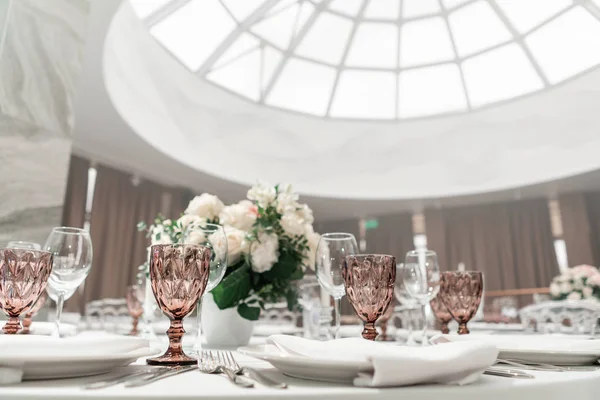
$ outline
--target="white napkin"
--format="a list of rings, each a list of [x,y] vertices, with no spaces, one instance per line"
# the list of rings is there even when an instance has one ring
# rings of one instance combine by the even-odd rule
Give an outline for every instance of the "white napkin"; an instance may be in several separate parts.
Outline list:
[[[285,335],[276,335],[269,337],[268,342],[272,343],[284,353],[292,355],[324,360],[354,362],[369,361],[374,371],[361,373],[354,380],[354,385],[376,387],[401,386],[425,383],[436,383],[464,385],[474,382],[484,371],[496,361],[498,351],[494,345],[476,341],[449,343],[425,347],[410,347],[370,341],[359,338],[350,338],[323,342]]]
[[[150,347],[148,341],[140,338],[115,335],[103,333],[87,333],[66,338],[58,338],[46,336],[28,335],[0,335],[0,384],[11,384],[20,382],[23,374],[23,363],[33,356],[49,359],[56,357],[83,357],[102,354],[108,356],[126,353],[142,348]]]

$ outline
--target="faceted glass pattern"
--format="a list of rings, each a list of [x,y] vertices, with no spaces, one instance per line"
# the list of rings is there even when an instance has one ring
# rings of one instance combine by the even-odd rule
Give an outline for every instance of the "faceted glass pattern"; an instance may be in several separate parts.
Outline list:
[[[366,254],[368,255],[353,255],[345,257],[342,273],[344,279],[347,297],[358,316],[365,324],[362,336],[368,340],[375,340],[377,333],[375,326],[377,319],[384,314],[389,306],[394,294],[394,288],[396,276],[396,262],[394,256],[384,255]]]
[[[441,274],[440,289],[439,296],[453,318],[459,323],[458,334],[469,334],[467,324],[475,315],[481,302],[483,289],[483,275],[481,272],[467,271],[463,272],[455,271],[448,271]]]
[[[20,329],[20,322],[18,317],[29,310],[38,299],[46,287],[48,279],[52,269],[53,254],[45,251],[18,249],[1,249],[0,254],[0,306],[9,318],[2,330],[8,334],[16,334]]]

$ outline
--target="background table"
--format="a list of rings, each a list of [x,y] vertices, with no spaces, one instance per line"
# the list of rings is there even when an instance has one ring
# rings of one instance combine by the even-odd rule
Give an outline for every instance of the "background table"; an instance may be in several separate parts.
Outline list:
[[[526,380],[496,377],[484,375],[478,382],[467,386],[427,385],[398,388],[358,388],[347,385],[308,381],[286,377],[266,363],[234,352],[239,363],[263,369],[273,377],[286,381],[290,386],[287,390],[270,389],[258,385],[253,389],[238,388],[232,384],[222,375],[208,375],[195,371],[188,372],[165,379],[143,387],[126,389],[121,385],[99,390],[84,390],[79,387],[83,384],[101,379],[97,377],[44,381],[26,382],[16,385],[0,387],[0,399],[21,400],[68,400],[73,399],[96,400],[166,399],[172,400],[207,399],[223,400],[238,399],[242,394],[245,398],[268,399],[281,398],[287,400],[301,399],[338,400],[368,399],[373,400],[385,399],[460,400],[588,400],[597,399],[600,392],[600,371],[590,372],[532,372],[537,378]],[[137,364],[125,368],[139,368],[145,364],[145,360],[139,360]]]

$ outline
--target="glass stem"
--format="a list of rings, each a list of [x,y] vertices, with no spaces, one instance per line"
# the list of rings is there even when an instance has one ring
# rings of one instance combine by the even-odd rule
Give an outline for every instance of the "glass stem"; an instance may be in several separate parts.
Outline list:
[[[340,310],[341,298],[334,298],[334,304],[335,322],[335,326],[334,339],[339,339],[340,337],[340,321],[341,317],[340,314]]]
[[[199,353],[200,353],[202,349],[201,338],[202,331],[201,328],[201,314],[202,308],[203,296],[200,296],[196,307],[197,313],[197,334],[193,349]]]
[[[64,303],[64,293],[60,293],[58,296],[56,303],[57,308],[56,311],[56,322],[55,320],[56,327],[56,331],[55,335],[56,337],[60,337],[60,322],[62,314]]]
[[[421,340],[421,344],[422,346],[426,346],[428,345],[427,332],[427,323],[426,308],[426,304],[422,304],[421,306],[423,319],[423,331]]]

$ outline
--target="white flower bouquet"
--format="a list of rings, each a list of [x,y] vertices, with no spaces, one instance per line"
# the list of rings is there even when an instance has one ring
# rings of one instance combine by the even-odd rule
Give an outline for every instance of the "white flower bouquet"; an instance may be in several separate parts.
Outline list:
[[[302,278],[307,267],[313,269],[316,249],[320,237],[313,229],[313,214],[308,205],[298,203],[299,195],[292,190],[291,185],[275,186],[259,183],[248,191],[246,200],[227,206],[216,196],[205,193],[194,198],[180,218],[173,220],[158,216],[149,228],[142,222],[137,226],[141,230],[147,230],[152,244],[180,243],[189,224],[212,223],[222,225],[227,239],[228,266],[223,281],[211,291],[215,302],[220,309],[236,307],[241,316],[250,320],[257,320],[265,304],[286,300],[290,310],[297,308],[297,294],[293,282]],[[218,240],[213,241],[209,238],[215,252],[222,246]],[[195,243],[193,231],[187,235],[187,242]]]
[[[585,299],[596,300],[600,300],[600,272],[596,267],[588,265],[580,265],[568,269],[562,274],[554,278],[550,286],[550,295],[553,300],[580,300]]]

